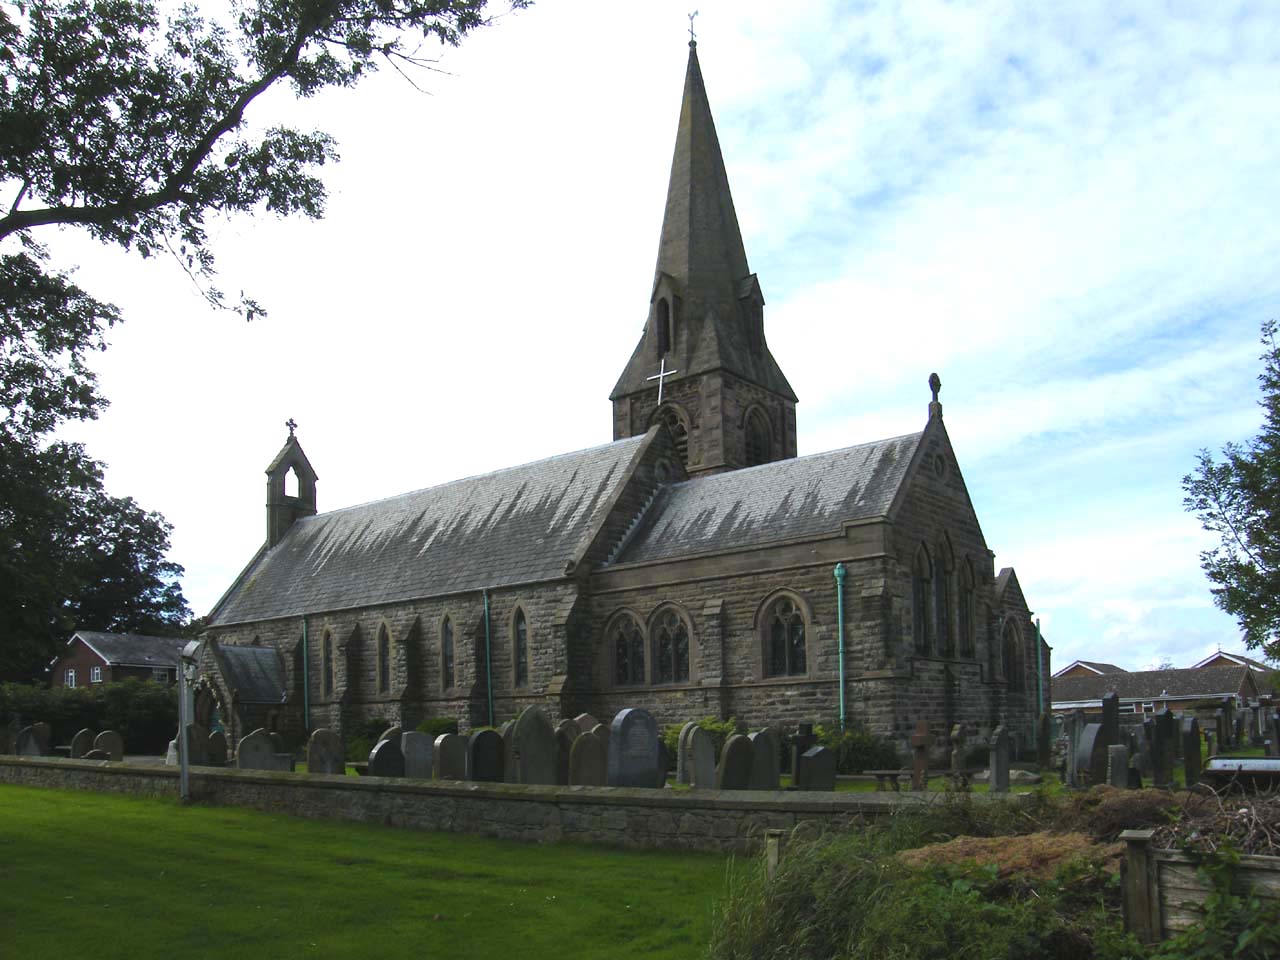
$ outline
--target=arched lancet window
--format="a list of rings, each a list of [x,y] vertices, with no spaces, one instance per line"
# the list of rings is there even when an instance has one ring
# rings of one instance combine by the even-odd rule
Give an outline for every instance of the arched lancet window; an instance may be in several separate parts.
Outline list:
[[[766,611],[763,622],[766,635],[767,676],[787,676],[802,675],[807,672],[806,627],[804,615],[800,607],[792,597],[782,596],[773,602]]]
[[[655,422],[661,422],[665,424],[673,439],[676,451],[686,468],[688,464],[688,431],[683,419],[673,405],[665,405],[660,408],[655,417]]]
[[[975,609],[974,586],[974,576],[970,560],[966,557],[960,568],[958,606],[958,620],[960,657],[971,658],[975,656],[975,634],[974,613]]]
[[[749,412],[745,426],[745,459],[747,467],[769,462],[772,458],[771,441],[769,427],[763,413],[758,407]]]
[[[954,636],[951,626],[952,586],[953,566],[949,547],[945,541],[938,546],[933,582],[934,598],[934,610],[936,621],[935,638],[937,651],[944,656],[954,656]]]
[[[514,685],[519,688],[527,686],[529,681],[528,643],[527,634],[527,622],[523,609],[517,608],[513,621],[513,640],[515,664],[514,671]]]
[[[657,328],[657,346],[659,357],[667,354],[671,348],[671,333],[670,310],[667,299],[663,298],[658,301],[655,313]]]
[[[390,688],[390,664],[391,654],[389,633],[385,624],[379,626],[377,641],[377,689],[379,693],[387,693]]]
[[[630,614],[623,614],[616,619],[611,629],[609,641],[613,652],[614,668],[614,682],[618,685],[636,685],[645,683],[645,647],[643,631],[639,623]]]
[[[446,617],[443,621],[441,627],[441,665],[442,687],[447,690],[455,687],[455,656],[453,627],[450,618]]]
[[[687,682],[689,678],[689,633],[687,625],[675,610],[668,609],[661,611],[654,624],[653,631],[654,683],[670,683]]]
[[[914,646],[918,653],[926,655],[930,652],[931,642],[931,624],[930,609],[932,597],[932,585],[933,567],[927,550],[922,543],[916,552],[912,569],[912,627]]]
[[[1023,670],[1020,632],[1012,619],[1005,622],[1001,644],[1003,675],[1010,691],[1019,691],[1023,689]]]
[[[334,693],[335,681],[334,647],[332,634],[326,630],[322,642],[322,684],[324,696],[330,696]]]

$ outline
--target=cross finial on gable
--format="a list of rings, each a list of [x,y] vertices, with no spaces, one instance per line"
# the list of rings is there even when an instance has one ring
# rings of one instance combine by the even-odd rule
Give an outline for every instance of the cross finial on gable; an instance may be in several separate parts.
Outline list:
[[[694,18],[699,15],[699,11],[695,10],[692,13],[688,14],[689,24],[690,44],[691,46],[696,45],[696,36],[693,27]]]
[[[286,421],[285,424],[289,431],[289,436],[291,439],[294,437],[297,424],[292,417]]]

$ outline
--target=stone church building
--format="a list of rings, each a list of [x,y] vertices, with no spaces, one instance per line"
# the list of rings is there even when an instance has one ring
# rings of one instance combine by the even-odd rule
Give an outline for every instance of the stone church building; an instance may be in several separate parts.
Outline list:
[[[465,728],[501,722],[534,703],[556,718],[585,712],[607,718],[626,706],[644,706],[666,724],[709,715],[740,718],[751,725],[856,722],[904,746],[917,720],[926,719],[940,735],[956,721],[983,735],[1002,720],[1024,747],[1033,743],[1034,718],[1048,699],[1049,657],[1012,569],[996,571],[943,421],[937,377],[920,432],[797,458],[796,395],[770,351],[765,334],[763,285],[749,269],[695,48],[691,45],[657,263],[642,336],[611,393],[613,442],[372,503],[319,513],[315,473],[293,431],[267,470],[267,540],[210,614],[202,665],[233,741],[260,724],[297,737],[321,725],[343,732],[367,717],[384,717],[412,727],[428,716],[458,718]]]

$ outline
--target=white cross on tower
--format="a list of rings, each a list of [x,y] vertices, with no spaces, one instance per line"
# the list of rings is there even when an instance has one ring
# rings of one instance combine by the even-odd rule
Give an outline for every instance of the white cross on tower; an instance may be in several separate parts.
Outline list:
[[[663,385],[664,379],[680,372],[674,369],[670,370],[666,370],[665,365],[665,355],[660,362],[660,368],[659,373],[645,378],[649,381],[658,380],[658,394],[657,401],[659,405],[662,403]]]

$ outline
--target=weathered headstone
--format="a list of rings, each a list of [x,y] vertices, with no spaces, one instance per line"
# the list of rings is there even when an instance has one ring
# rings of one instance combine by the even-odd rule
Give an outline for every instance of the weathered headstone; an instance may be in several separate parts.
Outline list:
[[[1223,742],[1224,746],[1233,749],[1239,745],[1234,739],[1235,727],[1235,701],[1231,698],[1223,698],[1223,705],[1225,730]]]
[[[1078,764],[1080,748],[1080,740],[1083,734],[1083,711],[1075,710],[1068,715],[1067,724],[1068,743],[1066,761],[1066,784],[1070,787],[1081,787],[1082,772]]]
[[[836,782],[836,757],[834,752],[822,746],[813,746],[798,757],[794,774],[794,784],[798,790],[834,792]]]
[[[690,721],[684,724],[679,734],[677,742],[676,784],[688,785],[692,783],[693,774],[692,765],[693,758],[690,748],[689,739],[694,729],[698,729],[698,723]]]
[[[1128,789],[1129,783],[1129,762],[1128,747],[1123,744],[1112,744],[1107,747],[1108,763],[1107,782],[1110,786],[1122,789]]]
[[[504,782],[513,783],[518,782],[519,773],[514,758],[514,721],[509,721],[501,725],[499,732],[504,742]]]
[[[608,785],[616,787],[653,787],[657,779],[659,764],[659,730],[655,718],[647,711],[637,708],[626,708],[616,715],[610,728],[610,741],[607,759]]]
[[[912,789],[916,791],[923,791],[927,789],[928,769],[928,752],[931,741],[928,722],[922,718],[917,723],[910,740],[912,748],[913,756]]]
[[[571,728],[563,726],[570,721],[563,721],[561,725],[557,726],[555,733],[556,739],[556,785],[567,785],[569,781],[569,763],[573,743],[577,738],[572,731],[576,725]]]
[[[1207,757],[1211,758],[1217,755],[1218,751],[1217,738],[1216,732],[1212,727],[1204,732],[1204,737],[1206,745],[1206,753]]]
[[[95,749],[90,749],[79,759],[99,761],[110,761],[110,756],[106,751]]]
[[[308,740],[307,761],[308,774],[329,775],[345,775],[346,769],[344,745],[340,736],[330,728],[317,728]]]
[[[515,765],[517,770],[517,782],[525,784],[539,784],[554,785],[557,781],[558,742],[555,728],[540,707],[530,706],[523,710],[514,723],[512,733],[512,754],[508,754],[507,760]]]
[[[667,776],[671,762],[670,753],[663,740],[660,737],[657,744],[658,750],[658,761],[655,770],[655,777],[652,787],[661,789],[666,787]]]
[[[504,778],[504,754],[505,748],[503,738],[498,732],[491,730],[481,730],[471,734],[469,741],[469,768],[471,780],[477,782],[502,782]]]
[[[16,740],[15,753],[20,756],[43,756],[39,742],[30,725],[19,730]]]
[[[1086,723],[1077,743],[1076,756],[1077,779],[1087,779],[1087,785],[1094,785],[1105,782],[1106,774],[1106,750],[1098,743],[1101,732],[1101,725],[1097,723]]]
[[[700,789],[716,789],[716,773],[715,743],[710,733],[703,728],[695,726],[694,730],[690,732],[688,739],[688,752],[690,756],[690,783],[692,787]]]
[[[1152,779],[1154,788],[1167,788],[1172,785],[1173,761],[1173,742],[1177,734],[1176,721],[1172,711],[1167,708],[1156,715],[1152,753],[1153,769]]]
[[[570,751],[568,781],[570,786],[605,786],[607,781],[606,752],[604,744],[599,738],[592,735],[578,737],[574,742]]]
[[[71,759],[78,759],[94,748],[94,740],[95,736],[94,732],[86,728],[77,732],[71,739],[69,755]]]
[[[989,785],[988,789],[990,793],[1009,793],[1010,771],[1010,741],[1004,725],[1000,724],[995,729],[991,739],[989,755]]]
[[[433,740],[428,734],[417,731],[405,731],[400,738],[400,745],[404,760],[405,778],[428,780],[432,778],[433,766]]]
[[[716,781],[716,788],[724,790],[744,790],[749,788],[754,755],[754,749],[750,740],[745,736],[735,734],[729,737],[724,746],[717,770]]]
[[[600,722],[593,715],[583,712],[572,719],[582,733],[590,733]]]
[[[380,734],[377,742],[381,742],[384,740],[393,739],[399,742],[403,732],[402,727],[398,724],[389,727]]]
[[[269,735],[264,729],[259,728],[242,738],[237,746],[236,755],[236,766],[240,769],[265,770],[278,770],[277,753]]]
[[[966,736],[962,725],[958,723],[952,726],[949,739],[950,743],[950,769],[953,775],[958,775],[963,768],[963,754],[966,740]]]
[[[379,741],[370,752],[368,763],[368,776],[375,777],[382,777],[401,778],[405,776],[405,760],[398,737]]]
[[[52,728],[48,723],[41,721],[32,724],[30,728],[32,734],[35,738],[40,750],[39,756],[47,756],[51,755],[52,749]]]
[[[1271,740],[1273,745],[1273,755],[1280,756],[1280,710],[1276,710],[1272,714],[1269,720],[1269,727],[1268,736]]]
[[[1049,770],[1051,765],[1053,741],[1052,734],[1052,721],[1050,715],[1046,712],[1042,712],[1037,721],[1037,734],[1036,738],[1037,750],[1037,765],[1042,772]]]
[[[797,728],[797,732],[791,737],[790,752],[790,770],[793,776],[796,774],[799,757],[812,747],[817,745],[817,738],[813,731],[814,724],[810,723],[800,723]]]
[[[1134,764],[1142,776],[1150,777],[1152,770],[1152,757],[1151,753],[1154,736],[1154,720],[1145,717],[1140,728],[1136,754]]]
[[[1230,748],[1230,742],[1227,728],[1226,715],[1225,710],[1221,707],[1215,709],[1214,714],[1214,731],[1218,750],[1222,752],[1227,752]]]
[[[458,734],[446,733],[436,737],[433,747],[433,759],[434,777],[438,780],[454,780],[461,781],[466,779],[469,744],[467,739]]]
[[[754,752],[750,784],[750,790],[778,790],[780,779],[780,760],[777,750],[777,739],[768,729],[749,734],[749,739],[752,743]]]
[[[1193,716],[1185,716],[1182,720],[1183,761],[1185,786],[1189,788],[1195,785],[1199,780],[1202,766],[1200,744],[1200,733],[1197,719]]]
[[[208,741],[209,733],[208,729],[197,723],[190,723],[187,728],[187,746],[190,751],[189,763],[194,766],[207,766],[209,761],[208,748]],[[180,739],[179,746],[180,751],[182,746]]]
[[[228,753],[228,745],[224,731],[219,730],[210,733],[207,739],[207,762],[209,766],[226,767]]]
[[[1116,692],[1112,691],[1104,695],[1101,702],[1102,708],[1100,739],[1101,745],[1107,747],[1120,742],[1119,713],[1119,698]]]
[[[557,732],[564,731],[573,739],[585,732],[573,719],[563,719],[557,724],[555,728]]]
[[[1261,746],[1264,738],[1262,711],[1260,705],[1255,704],[1250,707],[1249,714],[1249,722],[1250,732],[1249,741],[1251,746]]]

